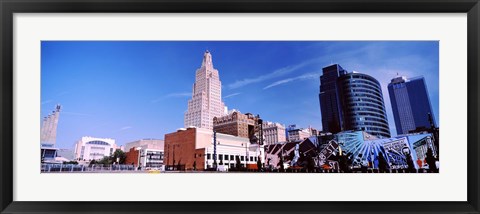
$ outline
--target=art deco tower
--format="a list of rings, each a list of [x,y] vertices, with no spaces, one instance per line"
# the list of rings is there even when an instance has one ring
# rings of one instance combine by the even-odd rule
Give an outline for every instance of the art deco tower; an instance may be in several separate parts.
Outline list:
[[[221,99],[221,82],[219,78],[219,72],[213,66],[212,57],[208,49],[204,54],[201,67],[196,72],[196,77],[193,86],[192,98],[188,102],[188,109],[186,112],[184,121],[185,127],[193,126],[201,128],[213,129],[213,118],[225,115],[225,106]]]
[[[56,142],[56,134],[59,116],[59,114],[61,107],[60,105],[56,105],[56,107],[54,111],[52,111],[52,113],[45,117],[43,119],[41,130],[41,144],[45,146],[47,146],[54,147]]]

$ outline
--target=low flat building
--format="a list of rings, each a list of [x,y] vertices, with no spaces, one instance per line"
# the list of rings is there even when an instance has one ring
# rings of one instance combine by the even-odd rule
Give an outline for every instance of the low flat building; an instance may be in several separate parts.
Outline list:
[[[131,164],[137,167],[146,168],[160,168],[163,166],[164,150],[164,141],[156,139],[143,139],[125,144],[125,148],[129,150],[127,150],[126,155],[125,164]]]
[[[46,145],[41,145],[41,163],[56,163],[55,159],[57,156],[58,148],[53,147],[53,144],[44,144]]]
[[[165,135],[165,157],[164,161],[168,169],[193,170],[205,170],[214,167],[214,155],[216,152],[216,161],[219,168],[227,169],[235,167],[241,167],[236,165],[238,158],[242,167],[252,164],[256,164],[258,159],[263,163],[264,157],[264,146],[257,144],[251,144],[248,138],[224,134],[220,133],[216,133],[216,146],[214,146],[214,132],[211,130],[200,128],[191,127],[186,129],[180,129],[175,132],[171,133]]]
[[[115,150],[120,148],[115,144],[115,140],[110,138],[100,138],[90,137],[86,136],[81,138],[75,145],[75,152],[74,150],[76,160],[85,160],[83,161],[99,160],[106,156],[112,155]]]

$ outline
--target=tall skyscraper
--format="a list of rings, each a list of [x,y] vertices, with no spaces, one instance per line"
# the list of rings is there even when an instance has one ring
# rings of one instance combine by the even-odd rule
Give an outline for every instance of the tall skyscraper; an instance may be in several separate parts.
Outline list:
[[[343,124],[342,123],[343,118],[340,97],[338,93],[339,90],[338,85],[338,78],[347,72],[338,64],[334,64],[323,68],[323,74],[320,78],[320,89],[319,98],[322,120],[323,131],[334,133],[341,132]]]
[[[397,77],[392,79],[388,86],[389,94],[396,126],[397,134],[406,134],[418,128],[430,128],[431,124],[429,118],[429,113],[431,116],[433,125],[436,126],[436,125],[425,81],[423,77],[417,77],[409,79],[403,76],[401,77]]]
[[[213,66],[212,57],[208,49],[204,54],[201,67],[196,72],[196,77],[193,86],[192,98],[188,102],[188,108],[186,112],[184,121],[185,127],[194,126],[200,128],[213,129],[213,118],[225,115],[225,106],[221,99],[221,82],[219,78],[219,72]]]
[[[359,130],[364,131],[372,135],[382,138],[390,137],[390,132],[380,83],[374,78],[368,75],[356,72],[352,72],[340,76],[338,80],[340,89],[339,92],[341,96],[344,121],[344,130]]]
[[[59,115],[61,109],[61,105],[56,105],[55,109],[52,113],[45,117],[43,119],[41,130],[41,145],[47,147],[54,147],[56,143],[56,136],[58,123]]]
[[[356,72],[348,72],[339,65],[335,64],[323,68],[323,74],[320,78],[320,94],[319,94],[323,131],[326,132],[336,133],[349,130],[362,130],[372,135],[379,137],[390,137],[390,133],[387,119],[381,87],[378,81],[372,77],[368,75]]]

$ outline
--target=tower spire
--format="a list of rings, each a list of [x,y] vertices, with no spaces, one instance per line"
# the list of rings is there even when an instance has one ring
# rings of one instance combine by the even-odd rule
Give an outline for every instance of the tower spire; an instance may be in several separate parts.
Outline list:
[[[212,58],[211,54],[210,54],[209,50],[206,50],[204,54],[204,55],[202,63],[202,67],[206,67],[205,66],[209,67],[213,67]]]

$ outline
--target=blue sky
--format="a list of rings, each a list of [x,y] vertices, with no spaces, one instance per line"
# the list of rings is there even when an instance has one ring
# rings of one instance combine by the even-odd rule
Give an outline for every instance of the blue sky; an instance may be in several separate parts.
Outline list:
[[[57,147],[71,149],[76,141],[83,136],[89,136],[115,139],[118,145],[145,138],[163,139],[165,134],[172,132],[183,126],[184,113],[191,95],[196,70],[200,67],[204,52],[208,49],[212,54],[214,67],[219,70],[223,99],[228,108],[258,114],[265,120],[304,127],[322,128],[318,96],[322,68],[333,63],[337,63],[350,72],[354,71],[369,74],[381,82],[391,133],[396,136],[395,126],[386,84],[398,74],[409,77],[424,76],[426,81],[435,117],[438,123],[439,95],[439,64],[438,41],[420,41],[346,42],[324,41],[286,41],[282,42],[228,41],[215,42],[211,41],[192,42],[154,41],[43,41],[41,51],[41,119],[52,111],[57,103],[62,106],[57,132]]]

